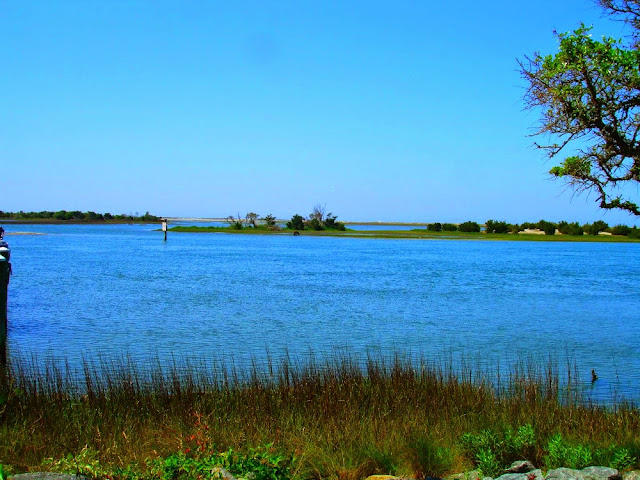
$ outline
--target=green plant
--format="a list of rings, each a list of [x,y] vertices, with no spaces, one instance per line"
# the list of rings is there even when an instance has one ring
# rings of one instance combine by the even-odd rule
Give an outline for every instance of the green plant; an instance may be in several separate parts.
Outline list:
[[[0,464],[0,480],[7,480],[8,475],[5,471],[2,464]]]
[[[304,218],[300,215],[296,214],[292,216],[291,221],[287,222],[286,226],[288,229],[297,230],[304,230],[305,226]]]
[[[497,477],[503,468],[501,464],[492,450],[486,449],[488,450],[481,450],[475,454],[475,460],[477,468],[481,471],[484,476]]]
[[[581,444],[573,445],[567,442],[561,435],[557,434],[550,439],[547,445],[548,454],[545,458],[545,464],[550,468],[565,467],[577,469],[581,469],[593,464],[594,460],[594,450],[589,446]]]
[[[637,457],[633,457],[628,448],[613,448],[613,455],[611,460],[609,463],[611,468],[614,468],[618,470],[625,470],[635,465],[638,461]]]
[[[442,225],[442,230],[445,231],[456,231],[458,230],[458,226],[454,224],[449,223],[445,223],[443,224]]]
[[[437,222],[436,223],[432,223],[427,225],[427,230],[429,231],[440,232],[442,229],[442,224]]]
[[[452,469],[454,457],[451,449],[446,448],[439,446],[430,436],[422,436],[409,443],[409,458],[410,464],[414,472],[420,477],[442,478]]]
[[[478,433],[465,433],[460,440],[464,449],[473,460],[478,468],[486,475],[493,476],[498,473],[510,462],[519,458],[531,458],[532,450],[536,443],[536,437],[534,429],[530,423],[519,427],[514,431],[509,428],[499,431],[487,429],[483,430]]]
[[[577,222],[569,223],[565,221],[561,221],[558,225],[558,230],[564,235],[583,235],[584,233],[583,228]]]
[[[498,234],[508,233],[509,229],[509,225],[505,221],[501,221],[487,220],[486,223],[486,232],[489,233],[500,233]]]
[[[46,470],[54,472],[78,474],[99,478],[107,476],[109,472],[108,468],[101,464],[98,458],[98,452],[85,446],[76,454],[70,453],[58,459],[48,458],[43,461],[43,465]]]
[[[611,228],[611,233],[614,235],[628,236],[632,230],[629,226],[620,224],[615,226]]]
[[[458,231],[463,232],[480,232],[480,227],[478,223],[471,221],[461,223],[458,227]]]
[[[221,465],[234,475],[239,475],[246,478],[250,476],[254,480],[285,480],[289,478],[291,469],[295,461],[295,457],[289,455],[285,455],[275,449],[271,443],[261,447],[249,449],[248,453],[239,453],[231,449],[220,454]]]

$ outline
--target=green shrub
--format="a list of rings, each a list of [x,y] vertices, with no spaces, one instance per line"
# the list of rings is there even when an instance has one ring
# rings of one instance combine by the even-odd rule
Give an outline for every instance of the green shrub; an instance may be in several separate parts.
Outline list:
[[[429,231],[438,232],[442,231],[442,224],[437,222],[436,223],[428,224],[427,226],[427,230]]]
[[[430,437],[426,436],[422,436],[410,442],[409,443],[409,462],[416,475],[421,478],[441,478],[452,469],[454,461],[454,456],[451,449],[441,447]]]
[[[487,220],[486,223],[486,233],[508,233],[509,229],[509,225],[505,221],[501,221]]]
[[[519,459],[532,457],[536,442],[535,432],[531,424],[526,424],[518,428],[515,432],[510,429],[495,431],[487,429],[475,434],[471,433],[464,434],[461,439],[462,447],[475,464],[485,475],[494,476],[501,472],[510,462]]]
[[[561,221],[558,225],[558,229],[561,234],[566,235],[575,235],[579,236],[584,234],[583,228],[579,224],[578,222],[569,223],[565,221]]]
[[[611,233],[614,235],[628,236],[632,230],[629,226],[621,224],[615,226],[611,228]]]
[[[442,225],[442,231],[457,231],[458,229],[457,225],[449,223],[445,223],[443,224]]]
[[[324,226],[322,222],[316,218],[313,218],[306,222],[306,227],[311,230],[320,231],[324,230]]]
[[[556,226],[554,223],[543,220],[542,220],[536,225],[538,229],[544,231],[545,235],[554,235],[556,231]]]
[[[590,235],[597,235],[601,232],[606,230],[608,228],[608,224],[603,221],[599,220],[600,221],[597,221],[592,224],[588,224],[584,226],[584,230]]]
[[[324,227],[330,229],[342,231],[346,230],[344,223],[340,222],[337,221],[337,216],[332,214],[333,213],[329,213],[326,217],[323,222]]]
[[[595,459],[594,451],[588,446],[580,444],[575,445],[571,445],[565,441],[561,435],[556,435],[549,440],[547,447],[548,453],[544,460],[547,467],[552,468],[564,467],[576,469],[581,469],[594,464]]]
[[[468,222],[461,223],[458,227],[458,231],[463,232],[480,232],[480,227],[478,223],[471,221],[466,221]]]
[[[304,230],[305,226],[304,222],[304,218],[300,215],[296,213],[286,225],[287,229],[298,230]]]

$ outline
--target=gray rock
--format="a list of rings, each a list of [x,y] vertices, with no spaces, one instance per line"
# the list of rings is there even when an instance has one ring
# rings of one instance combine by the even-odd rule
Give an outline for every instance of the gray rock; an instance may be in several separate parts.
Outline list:
[[[504,472],[508,474],[511,473],[526,473],[535,470],[534,465],[529,461],[523,460],[521,461],[517,461],[512,463],[510,467]]]
[[[11,476],[8,476],[7,480],[89,480],[88,477],[72,474],[67,474],[44,472],[37,472],[35,473],[31,473],[19,474]]]
[[[622,480],[622,476],[620,475],[619,471],[611,468],[603,467],[594,466],[590,467],[584,468],[581,472],[586,480]]]
[[[484,480],[480,475],[480,470],[474,470],[468,472],[451,475],[447,476],[444,480]],[[494,479],[489,479],[492,480]]]
[[[236,480],[236,478],[225,469],[221,467],[216,467],[211,470],[212,477],[210,478],[221,480]]]
[[[526,473],[508,473],[501,476],[495,480],[542,480],[545,478],[542,474],[541,470],[537,469]]]
[[[631,471],[624,474],[623,476],[623,480],[640,480],[640,470],[634,470],[636,471]]]
[[[548,471],[545,480],[584,480],[584,477],[581,471],[573,469],[565,468],[559,468]]]

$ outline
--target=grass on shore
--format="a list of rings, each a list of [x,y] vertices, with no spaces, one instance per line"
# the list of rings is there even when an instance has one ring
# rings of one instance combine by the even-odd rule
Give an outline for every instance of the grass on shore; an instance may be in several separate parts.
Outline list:
[[[470,240],[519,241],[575,242],[622,242],[627,243],[640,242],[640,239],[616,235],[584,235],[580,236],[568,235],[511,234],[502,234],[479,232],[435,232],[424,229],[398,230],[355,230],[347,229],[346,231],[330,230],[317,231],[313,230],[302,230],[297,232],[301,235],[308,236],[323,236],[361,238],[417,239]],[[168,231],[183,233],[223,233],[273,235],[292,235],[295,230],[287,229],[271,230],[264,228],[247,228],[240,230],[225,226],[174,226]]]
[[[277,365],[242,373],[228,365],[205,368],[184,362],[169,368],[147,366],[142,370],[129,361],[105,365],[86,364],[81,375],[53,365],[11,364],[3,379],[3,394],[0,401],[0,464],[12,472],[51,470],[83,473],[104,478],[205,478],[215,465],[222,465],[239,476],[252,471],[255,479],[361,479],[373,473],[436,477],[480,467],[485,475],[496,475],[512,460],[526,458],[542,468],[604,464],[624,469],[640,466],[640,410],[632,405],[600,406],[581,400],[570,368],[562,381],[556,366],[517,365],[497,388],[469,367],[455,373],[451,367],[397,358],[370,358],[362,361],[346,356],[321,363],[311,360],[301,365],[286,359]]]

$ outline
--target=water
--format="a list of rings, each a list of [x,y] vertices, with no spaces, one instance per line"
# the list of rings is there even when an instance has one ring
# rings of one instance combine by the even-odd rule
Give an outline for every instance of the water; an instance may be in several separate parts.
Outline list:
[[[422,355],[432,358],[472,358],[482,366],[511,365],[520,357],[545,363],[550,356],[559,361],[576,361],[581,375],[587,381],[593,368],[600,377],[592,393],[599,399],[615,394],[640,399],[640,244],[429,240],[312,237],[284,235],[189,234],[170,232],[167,244],[155,225],[12,225],[10,231],[39,232],[45,235],[6,235],[12,249],[13,274],[10,286],[9,319],[9,349],[15,355],[45,357],[52,354],[78,366],[83,357],[131,355],[135,360],[178,357],[231,358],[241,364],[286,352],[295,359],[310,352],[326,356],[345,349],[353,353],[377,352]]]

